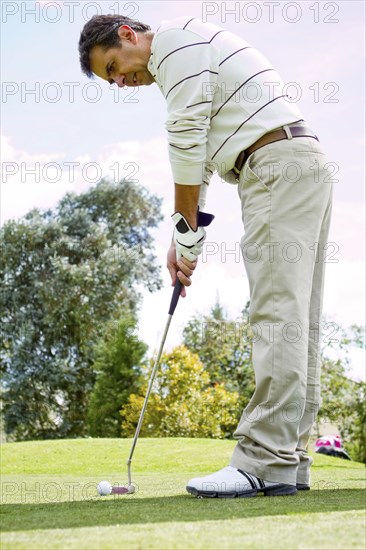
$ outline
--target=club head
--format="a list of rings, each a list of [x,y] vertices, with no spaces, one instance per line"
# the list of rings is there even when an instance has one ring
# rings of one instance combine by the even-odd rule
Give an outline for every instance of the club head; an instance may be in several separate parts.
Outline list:
[[[131,484],[129,484],[125,486],[119,486],[117,485],[113,486],[107,481],[103,481],[98,484],[98,485],[97,489],[100,496],[108,496],[112,494],[133,494],[135,491],[135,486]]]
[[[126,485],[128,486],[113,486],[112,489],[111,494],[131,494],[135,493],[135,486],[131,484]]]

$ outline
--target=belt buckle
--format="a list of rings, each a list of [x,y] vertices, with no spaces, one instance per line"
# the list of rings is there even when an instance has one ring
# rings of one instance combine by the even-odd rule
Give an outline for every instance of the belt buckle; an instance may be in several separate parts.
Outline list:
[[[244,151],[241,151],[236,159],[233,169],[233,170],[236,175],[238,180],[241,171],[245,163],[246,159],[246,150],[242,150]],[[237,163],[240,167],[241,168],[237,168]]]
[[[285,132],[288,140],[294,139],[293,138],[293,136],[290,129],[288,125],[284,125],[282,128]]]
[[[234,168],[233,166],[232,171],[234,175],[236,182],[239,183],[240,175],[241,170],[238,170],[234,164]]]

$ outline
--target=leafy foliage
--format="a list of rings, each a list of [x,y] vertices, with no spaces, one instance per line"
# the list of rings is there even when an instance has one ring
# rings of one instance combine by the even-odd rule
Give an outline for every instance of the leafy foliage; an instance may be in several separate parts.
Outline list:
[[[131,392],[136,392],[139,388],[141,373],[140,363],[148,347],[139,340],[134,333],[136,324],[133,318],[129,317],[109,324],[105,333],[97,346],[95,360],[93,367],[96,373],[96,381],[89,400],[88,411],[89,432],[91,436],[100,437],[117,437],[121,435],[120,420],[120,405],[126,403]]]
[[[198,354],[208,373],[213,384],[224,384],[227,389],[238,393],[240,406],[244,407],[252,396],[255,387],[254,374],[251,361],[252,349],[252,336],[249,321],[249,302],[245,307],[240,318],[236,320],[229,319],[218,300],[208,315],[198,315],[188,322],[183,332],[184,345],[194,353]]]
[[[317,418],[325,423],[329,422],[337,426],[347,449],[353,459],[366,463],[366,407],[365,403],[366,391],[366,383],[361,381],[355,381],[349,377],[350,352],[353,347],[364,348],[365,340],[365,328],[357,325],[353,325],[347,330],[337,326],[337,337],[331,340],[327,339],[323,343],[321,351],[322,370],[321,375],[321,385],[322,405]]]
[[[223,438],[231,435],[237,424],[239,412],[238,403],[238,396],[236,392],[230,393],[226,390],[225,385],[216,383],[211,386],[209,373],[205,369],[198,356],[192,353],[185,346],[178,346],[170,354],[163,354],[150,397],[148,406],[141,431],[142,436],[167,437],[171,436],[180,437],[206,437]],[[123,407],[121,413],[123,418],[122,425],[123,433],[127,436],[133,435],[143,405],[144,397],[140,394],[131,394],[128,403]],[[147,380],[142,388],[142,393],[146,395],[147,385]]]
[[[160,282],[150,231],[161,220],[160,201],[141,187],[126,181],[115,183],[103,181],[83,194],[67,194],[52,211],[31,210],[22,220],[7,222],[0,231],[3,252],[0,260],[2,333],[2,346],[1,361],[3,376],[2,394],[6,432],[16,439],[30,439],[80,436],[85,434],[85,421],[88,396],[93,386],[95,376],[91,366],[93,362],[93,342],[102,335],[106,321],[119,318],[124,312],[135,312],[139,297],[136,286],[143,283],[151,290],[159,287]]]
[[[344,416],[342,424],[340,428],[340,432],[346,443],[346,446],[352,458],[360,462],[366,463],[366,382],[360,381],[353,384],[352,399],[348,407],[348,414]]]

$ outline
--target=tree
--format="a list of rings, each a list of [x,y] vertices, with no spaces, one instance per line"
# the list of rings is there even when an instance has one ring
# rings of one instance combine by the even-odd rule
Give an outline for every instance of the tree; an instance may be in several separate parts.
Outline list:
[[[349,375],[350,352],[353,347],[365,348],[365,328],[358,325],[352,325],[347,330],[335,324],[324,321],[323,325],[328,335],[332,333],[335,338],[327,336],[321,342],[321,388],[322,404],[318,416],[317,422],[330,423],[337,426],[346,448],[353,459],[366,463],[366,408],[365,404],[366,390],[365,382],[352,380]]]
[[[148,347],[139,340],[134,333],[136,322],[131,316],[116,322],[111,322],[96,348],[95,360],[93,365],[96,375],[96,381],[90,396],[88,408],[89,434],[96,437],[117,437],[121,436],[120,415],[121,405],[126,403],[131,393],[138,391],[141,380],[141,361]]]
[[[366,463],[366,383],[362,381],[353,382],[352,394],[352,398],[348,404],[348,413],[343,419],[342,425],[340,427],[340,434],[344,439],[348,451],[352,458],[361,462]]]
[[[27,439],[81,436],[85,434],[87,401],[93,386],[95,375],[92,368],[94,349],[93,343],[102,335],[106,321],[118,319],[122,313],[135,312],[139,298],[137,284],[143,284],[152,291],[161,285],[150,231],[161,220],[160,200],[150,194],[142,187],[126,181],[115,183],[104,180],[80,195],[68,193],[52,211],[33,210],[20,220],[7,222],[0,231],[3,253],[0,260],[1,294],[2,347],[1,360],[3,375],[2,397],[4,402],[5,431],[16,439]]]
[[[209,437],[222,438],[230,436],[236,427],[239,417],[238,396],[237,392],[229,393],[226,389],[224,384],[211,384],[209,374],[205,369],[198,356],[192,353],[185,346],[177,346],[171,353],[163,354],[150,397],[141,431],[141,436],[152,437]],[[128,403],[121,409],[122,421],[122,428],[124,435],[130,436],[134,434],[146,392],[148,375],[147,369],[145,375],[146,379],[142,389],[142,394],[131,394]]]
[[[249,302],[245,307],[240,318],[235,320],[229,318],[218,300],[208,315],[197,315],[188,322],[183,331],[183,342],[187,348],[198,355],[210,377],[211,383],[224,383],[227,390],[239,392],[240,407],[246,406],[254,391],[254,374],[251,361],[252,347],[252,336],[249,321]]]

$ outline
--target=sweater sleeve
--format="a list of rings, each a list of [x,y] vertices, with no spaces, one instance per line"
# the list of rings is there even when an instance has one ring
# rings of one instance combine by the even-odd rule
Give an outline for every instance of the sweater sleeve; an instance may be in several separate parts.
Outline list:
[[[166,127],[168,134],[169,156],[175,183],[189,185],[208,184],[211,174],[206,165],[206,155],[207,133],[209,129],[213,95],[217,86],[219,55],[215,47],[200,36],[183,29],[170,29],[156,35],[154,42],[154,62],[156,74],[156,79],[167,102],[168,113],[166,123]]]

